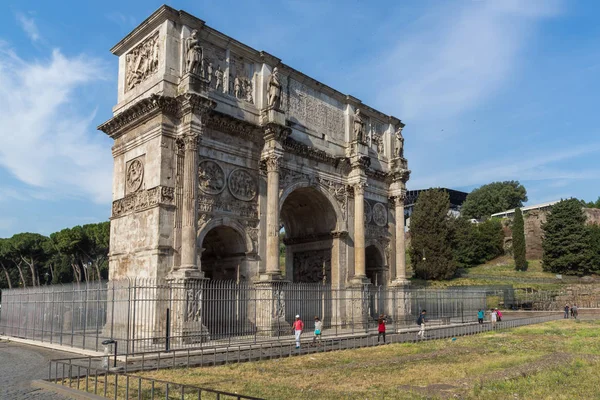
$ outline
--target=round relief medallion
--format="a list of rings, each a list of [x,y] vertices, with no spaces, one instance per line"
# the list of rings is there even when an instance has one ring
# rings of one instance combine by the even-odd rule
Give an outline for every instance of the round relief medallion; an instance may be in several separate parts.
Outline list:
[[[369,203],[365,200],[364,203],[364,216],[365,224],[367,224],[371,221],[372,215],[372,209]]]
[[[225,174],[221,166],[215,162],[210,160],[206,160],[199,163],[198,179],[199,189],[205,193],[210,194],[217,194],[223,191],[226,183],[225,178]]]
[[[229,190],[235,198],[245,201],[250,201],[255,198],[257,191],[257,186],[255,180],[250,173],[243,169],[236,169],[229,174],[228,182]]]
[[[126,178],[127,192],[131,193],[135,192],[140,189],[143,181],[144,169],[143,164],[140,159],[135,159],[128,165],[126,173]]]
[[[381,203],[376,203],[373,207],[373,221],[379,226],[385,226],[387,223],[387,216],[386,207]]]

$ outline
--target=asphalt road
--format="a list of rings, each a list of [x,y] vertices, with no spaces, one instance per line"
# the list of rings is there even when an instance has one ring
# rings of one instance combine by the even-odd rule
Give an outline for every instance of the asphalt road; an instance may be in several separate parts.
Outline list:
[[[34,388],[30,385],[32,380],[47,378],[48,372],[48,364],[49,360],[55,358],[76,357],[75,354],[46,349],[39,347],[26,345],[13,342],[0,341],[0,399],[5,400],[28,400],[32,399],[39,400],[64,400],[69,398],[47,391]]]

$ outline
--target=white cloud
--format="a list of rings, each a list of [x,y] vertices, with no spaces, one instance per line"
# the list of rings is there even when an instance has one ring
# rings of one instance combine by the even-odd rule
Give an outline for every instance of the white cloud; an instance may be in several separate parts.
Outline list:
[[[520,57],[531,38],[537,21],[560,13],[561,0],[485,0],[459,3],[437,7],[397,32],[398,41],[375,68],[387,81],[381,82],[379,104],[386,104],[397,111],[403,120],[438,119],[455,116],[494,95],[502,85],[518,67]]]
[[[40,38],[39,31],[35,22],[33,18],[28,17],[21,13],[17,13],[16,17],[18,21],[22,28],[33,42],[37,42]]]
[[[428,176],[418,177],[409,181],[409,186],[414,188],[441,187],[463,187],[488,183],[493,181],[516,180],[522,181],[535,180],[596,180],[600,175],[600,170],[588,169],[584,170],[567,168],[555,165],[562,162],[578,158],[587,155],[600,153],[600,144],[589,144],[584,146],[577,146],[570,148],[563,148],[559,151],[553,152],[546,152],[541,148],[537,156],[529,156],[517,155],[510,157],[496,158],[492,161],[455,169],[447,168],[442,171]]]
[[[103,69],[99,62],[86,56],[66,57],[58,50],[54,50],[48,60],[29,62],[22,59],[10,49],[0,46],[0,136],[0,165],[8,170],[20,181],[43,190],[38,195],[56,198],[85,196],[98,203],[109,202],[111,198],[112,160],[108,141],[91,126],[94,110],[81,110],[81,89],[103,77]]]

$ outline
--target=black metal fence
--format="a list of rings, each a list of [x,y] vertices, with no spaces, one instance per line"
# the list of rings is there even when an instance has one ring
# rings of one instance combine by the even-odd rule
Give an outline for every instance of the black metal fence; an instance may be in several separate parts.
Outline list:
[[[386,316],[389,331],[394,331],[414,324],[421,310],[426,309],[430,319],[442,324],[459,323],[476,320],[477,309],[486,308],[486,293],[480,290],[416,289],[366,285],[362,287],[340,289],[321,284],[291,283],[259,283],[207,280],[180,281],[137,279],[119,281],[86,283],[5,290],[2,294],[2,312],[0,316],[0,334],[98,351],[103,350],[102,341],[110,339],[118,341],[119,354],[134,354],[148,351],[219,346],[241,343],[266,342],[290,337],[292,324],[297,314],[305,322],[305,330],[313,329],[316,316],[322,320],[324,337],[370,332],[377,329],[377,318],[382,314]]]
[[[68,359],[52,360],[49,365],[48,380],[54,383],[110,398],[119,399],[151,399],[158,398],[181,399],[255,399],[251,397],[165,381],[134,375],[136,373],[164,368],[182,368],[209,365],[221,365],[286,357],[320,352],[376,346],[380,344],[375,335],[364,334],[345,337],[334,337],[325,339],[317,346],[306,346],[299,350],[295,349],[294,341],[262,343],[198,350],[189,349],[172,351],[167,354],[158,352],[148,353],[133,357],[121,356],[118,361],[111,354],[104,357],[83,357]],[[477,334],[493,330],[500,330],[563,319],[561,313],[544,313],[544,314],[492,323],[429,327],[426,331],[426,340],[438,339]],[[387,344],[411,342],[417,341],[414,330],[388,334]],[[114,363],[118,365],[118,369],[110,368]]]

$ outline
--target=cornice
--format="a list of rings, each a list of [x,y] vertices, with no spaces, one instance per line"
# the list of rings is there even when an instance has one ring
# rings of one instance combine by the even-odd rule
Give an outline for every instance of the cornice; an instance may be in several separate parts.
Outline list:
[[[314,148],[299,142],[289,137],[282,142],[283,147],[286,152],[331,165],[337,168],[341,166],[345,166],[346,158],[333,156],[322,150]]]
[[[153,94],[149,97],[141,100],[104,123],[98,126],[97,129],[105,133],[109,136],[114,139],[118,138],[123,132],[125,128],[140,122],[141,119],[147,119],[159,113],[161,113],[173,116],[177,116],[179,108],[178,102],[175,98]]]
[[[212,110],[208,119],[207,127],[215,130],[235,136],[238,136],[259,144],[263,143],[263,132],[260,127],[250,123],[222,113]]]

